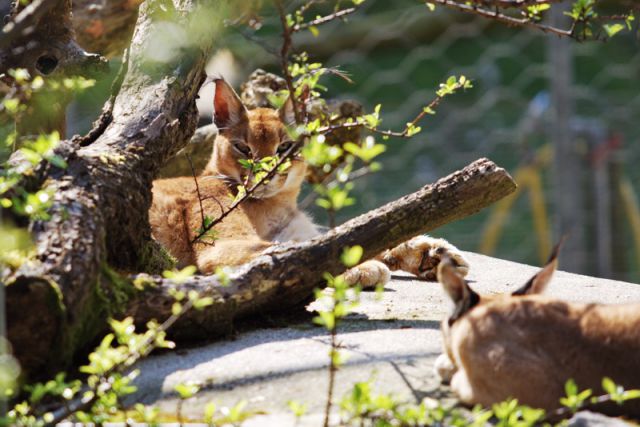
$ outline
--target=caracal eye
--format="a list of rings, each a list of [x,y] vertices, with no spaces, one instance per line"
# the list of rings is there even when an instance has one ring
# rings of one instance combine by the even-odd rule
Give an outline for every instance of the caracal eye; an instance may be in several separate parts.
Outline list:
[[[233,144],[233,149],[242,156],[249,157],[251,156],[251,149],[245,142],[241,141],[234,141]]]
[[[277,150],[278,154],[283,154],[287,152],[291,147],[292,145],[292,141],[284,141],[278,146]]]

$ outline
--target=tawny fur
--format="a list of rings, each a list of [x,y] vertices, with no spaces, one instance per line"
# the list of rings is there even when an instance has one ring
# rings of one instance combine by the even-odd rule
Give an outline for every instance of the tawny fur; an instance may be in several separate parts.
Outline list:
[[[450,381],[452,389],[463,403],[489,405],[513,397],[522,403],[550,411],[559,407],[559,399],[565,395],[564,386],[567,380],[574,379],[580,389],[591,388],[596,395],[603,393],[601,386],[602,378],[607,376],[626,388],[640,388],[640,304],[618,305],[583,304],[571,303],[539,295],[550,279],[553,269],[549,265],[531,280],[532,285],[523,295],[480,296],[475,305],[452,322],[448,319],[443,320],[442,327],[445,352],[436,362],[436,370],[445,381]],[[439,279],[457,306],[469,300],[472,291],[460,276],[449,270],[445,261],[439,269]],[[594,409],[640,417],[640,402],[628,401],[624,406],[611,405]]]
[[[200,201],[193,176],[158,180],[153,182],[153,203],[149,213],[153,235],[178,261],[180,267],[193,264],[203,273],[212,274],[218,267],[239,265],[249,261],[276,243],[308,240],[320,233],[308,216],[298,209],[296,201],[306,172],[306,164],[299,158],[294,158],[286,173],[276,175],[223,220],[215,226],[215,243],[192,242],[201,228],[203,214],[214,219],[231,206],[238,186],[245,181],[248,172],[238,161],[244,158],[259,159],[280,154],[289,142],[285,124],[291,120],[292,113],[290,101],[279,111],[267,108],[246,110],[233,90],[222,80],[217,80],[214,101],[215,115],[214,120],[220,131],[216,139],[212,156],[203,173],[197,177]],[[374,260],[366,261],[345,273],[346,280],[351,284],[360,283],[364,289],[387,283],[390,278],[390,269],[401,269],[431,280],[435,279],[435,267],[443,254],[447,254],[457,261],[460,274],[466,275],[469,266],[457,249],[443,240],[424,236],[419,236],[379,256]]]

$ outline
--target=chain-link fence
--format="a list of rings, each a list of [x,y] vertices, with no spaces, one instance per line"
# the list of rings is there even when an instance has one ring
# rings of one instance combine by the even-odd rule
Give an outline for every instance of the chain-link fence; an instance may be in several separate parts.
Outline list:
[[[304,33],[296,40],[299,50],[306,50],[315,59],[348,72],[356,84],[334,80],[329,82],[330,94],[342,98],[354,98],[370,109],[381,102],[385,127],[400,129],[434,96],[434,90],[447,76],[463,74],[474,80],[474,89],[446,100],[436,115],[423,124],[424,132],[411,140],[390,140],[383,158],[384,170],[359,180],[356,187],[357,203],[351,210],[343,212],[343,218],[378,206],[460,168],[479,157],[489,157],[521,179],[519,194],[496,208],[438,230],[436,234],[444,236],[463,249],[485,251],[504,258],[537,264],[559,236],[557,206],[565,196],[571,205],[569,237],[581,246],[564,253],[565,266],[584,273],[637,280],[640,269],[640,222],[635,194],[640,188],[640,168],[635,167],[640,151],[636,143],[640,130],[634,119],[640,116],[640,53],[638,40],[630,36],[618,37],[609,42],[569,43],[566,50],[552,56],[552,49],[563,49],[549,40],[552,36],[531,30],[513,29],[485,19],[441,9],[433,12],[414,0],[369,1],[348,23],[336,22],[322,28],[319,37]],[[278,48],[274,43],[246,48],[247,40],[237,37],[238,44],[230,43],[240,70],[238,81],[257,66],[278,71],[276,59],[268,50]],[[554,175],[554,128],[571,129],[571,155],[555,162],[562,172],[564,162],[577,164],[576,176],[570,175],[569,191],[553,196],[562,173]],[[558,86],[558,58],[568,54],[570,60],[565,71],[571,84]],[[568,119],[559,120],[555,104],[567,99],[572,112]],[[323,221],[321,210],[315,216]]]

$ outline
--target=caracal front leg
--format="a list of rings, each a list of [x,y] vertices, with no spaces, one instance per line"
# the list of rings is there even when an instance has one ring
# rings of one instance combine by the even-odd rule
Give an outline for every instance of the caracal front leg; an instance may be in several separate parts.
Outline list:
[[[422,235],[413,238],[377,256],[372,260],[366,261],[344,273],[345,281],[351,285],[360,284],[363,289],[372,289],[379,285],[385,285],[390,280],[391,271],[400,270],[408,272],[426,280],[435,281],[437,274],[437,267],[444,256],[449,256],[459,273],[464,277],[469,272],[469,265],[459,250],[444,239]]]

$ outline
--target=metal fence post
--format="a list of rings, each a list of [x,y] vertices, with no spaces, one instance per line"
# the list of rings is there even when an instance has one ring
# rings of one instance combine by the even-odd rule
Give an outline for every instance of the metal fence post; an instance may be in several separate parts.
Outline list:
[[[561,269],[576,272],[583,272],[586,265],[585,260],[586,253],[585,242],[584,211],[585,207],[582,174],[582,160],[576,149],[575,139],[572,134],[570,123],[573,116],[573,101],[572,96],[573,68],[571,40],[565,37],[561,38],[550,36],[548,42],[549,76],[551,91],[551,124],[550,135],[554,148],[554,167],[553,188],[556,218],[555,223],[557,237],[568,233],[568,238],[562,252]],[[564,7],[553,7],[550,16],[550,24],[556,26],[567,26],[567,19],[563,15]]]

